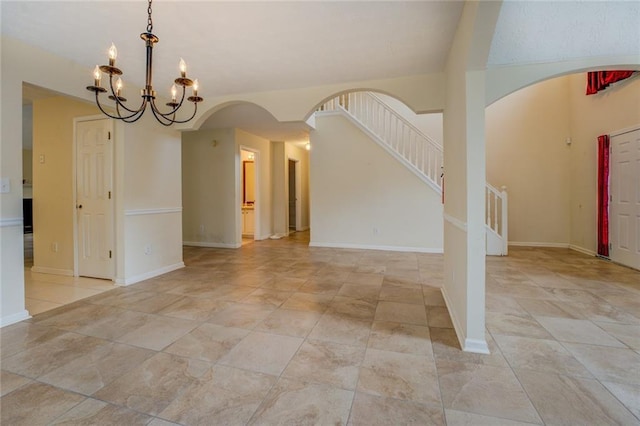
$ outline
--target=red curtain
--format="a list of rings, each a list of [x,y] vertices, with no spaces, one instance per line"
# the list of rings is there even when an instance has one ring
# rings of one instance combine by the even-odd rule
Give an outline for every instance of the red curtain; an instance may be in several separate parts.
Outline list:
[[[635,71],[598,71],[596,72],[589,72],[587,79],[587,87],[586,94],[589,95],[594,94],[606,88],[611,84],[630,77]]]
[[[610,139],[608,135],[602,135],[598,137],[598,216],[597,220],[598,230],[598,255],[609,257],[609,171]]]

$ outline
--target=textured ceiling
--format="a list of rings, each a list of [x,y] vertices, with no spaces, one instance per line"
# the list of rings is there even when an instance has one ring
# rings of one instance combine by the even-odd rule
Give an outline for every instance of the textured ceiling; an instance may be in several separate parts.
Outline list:
[[[457,1],[330,2],[326,1],[282,2],[158,1],[153,3],[153,32],[161,39],[154,49],[154,89],[168,96],[170,84],[178,75],[178,60],[183,57],[189,66],[188,75],[199,79],[201,96],[208,97],[228,94],[312,86],[342,82],[405,76],[443,70],[464,3]],[[146,29],[147,1],[11,1],[1,0],[2,33],[88,67],[107,62],[106,52],[112,41],[118,48],[117,66],[123,70],[125,83],[124,95],[130,97],[144,84],[144,44],[138,35]],[[223,109],[209,119],[203,128],[237,127],[271,140],[303,140],[308,136],[304,123],[279,123],[267,112],[256,106],[242,104]],[[27,87],[25,99],[42,97],[47,93]],[[86,82],[77,82],[82,85],[90,84],[92,76],[88,73]]]
[[[375,2],[364,1],[348,2],[284,2],[156,1],[153,5],[154,32],[160,39],[154,50],[154,87],[160,92],[167,91],[178,73],[177,65],[181,56],[189,64],[189,76],[199,78],[203,96],[207,96],[312,86],[341,82],[414,75],[443,69],[463,5],[459,1]],[[146,29],[147,1],[57,1],[39,2],[2,0],[2,33],[19,39],[89,67],[107,62],[105,53],[113,40],[119,52],[117,64],[124,72],[124,80],[141,87],[144,81],[144,44],[138,35]]]
[[[178,75],[177,62],[182,56],[189,65],[189,76],[199,78],[203,97],[413,75],[443,70],[464,3],[460,1],[232,1],[184,1],[156,0],[153,6],[154,32],[160,39],[154,50],[154,88],[167,95],[172,81]],[[595,56],[627,55],[631,52],[640,53],[640,2],[636,1],[503,1],[491,48],[488,67],[557,61]],[[144,44],[138,37],[146,28],[146,0],[117,1],[99,0],[34,2],[0,0],[2,35],[8,35],[88,67],[106,62],[106,51],[113,40],[119,49],[118,65],[125,73],[125,97],[137,92],[144,80]],[[278,124],[268,113],[255,106],[238,105],[219,111],[204,126],[213,128],[231,124],[270,139],[298,139],[304,131],[304,125]],[[24,97],[44,95],[40,92],[27,90]],[[92,82],[89,73],[85,82],[77,82],[83,86]]]
[[[585,58],[635,54],[640,54],[640,2],[636,1],[505,1],[502,6],[491,47],[488,66],[551,62]]]

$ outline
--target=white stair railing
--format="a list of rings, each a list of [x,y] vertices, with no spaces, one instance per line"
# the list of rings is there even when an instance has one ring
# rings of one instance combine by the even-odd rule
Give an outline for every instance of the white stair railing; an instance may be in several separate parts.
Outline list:
[[[396,153],[441,190],[441,173],[443,162],[443,152],[442,147],[423,133],[395,111],[386,105],[381,99],[371,92],[354,92],[344,94],[330,100],[320,107],[318,111],[329,111],[342,110],[352,117],[373,134],[392,151]]]
[[[347,94],[343,94],[329,100],[318,108],[318,112],[341,111],[351,118],[375,137],[377,141],[390,152],[438,191],[442,192],[441,172],[443,164],[443,150],[441,146],[423,133],[395,111],[385,104],[381,99],[371,92],[353,92]],[[487,183],[486,188],[486,218],[485,223],[487,231],[487,254],[494,255],[507,255],[508,251],[508,202],[506,186],[499,190]]]

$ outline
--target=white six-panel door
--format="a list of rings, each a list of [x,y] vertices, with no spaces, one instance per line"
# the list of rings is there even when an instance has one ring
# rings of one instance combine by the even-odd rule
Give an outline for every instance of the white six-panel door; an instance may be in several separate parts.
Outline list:
[[[114,260],[113,245],[114,237],[112,184],[113,180],[113,150],[111,120],[107,119],[76,121],[76,194],[78,274],[82,276],[113,279],[114,274]]]
[[[610,221],[609,230],[611,247],[610,254],[611,260],[640,270],[640,128],[635,130],[612,136],[611,144],[610,192],[611,196],[609,217]]]

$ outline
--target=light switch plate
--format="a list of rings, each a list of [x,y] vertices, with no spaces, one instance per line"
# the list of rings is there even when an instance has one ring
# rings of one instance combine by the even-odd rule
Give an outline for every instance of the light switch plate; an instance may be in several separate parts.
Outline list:
[[[10,184],[10,178],[1,178],[0,181],[0,193],[9,193],[11,189]]]

